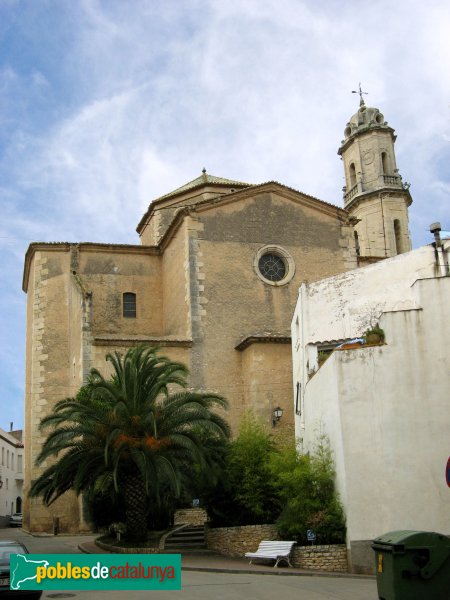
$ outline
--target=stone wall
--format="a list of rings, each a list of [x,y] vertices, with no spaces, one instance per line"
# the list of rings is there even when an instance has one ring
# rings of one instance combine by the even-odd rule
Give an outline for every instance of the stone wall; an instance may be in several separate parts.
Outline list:
[[[255,552],[261,540],[278,540],[279,536],[275,525],[254,525],[250,526],[236,527],[206,529],[205,534],[206,542],[208,549],[217,552],[226,556],[237,557],[243,557],[246,552]]]
[[[174,525],[186,524],[191,525],[204,525],[208,518],[207,513],[204,509],[198,508],[191,508],[187,509],[180,509],[175,512],[174,519]]]
[[[243,557],[246,552],[255,552],[262,540],[279,540],[280,538],[275,525],[254,525],[250,526],[206,529],[205,536],[208,549],[229,557]],[[335,572],[348,572],[346,545],[324,545],[322,546],[308,546],[302,547],[294,546],[291,558],[292,566],[297,568]]]
[[[291,562],[294,567],[311,570],[315,570],[337,572],[348,572],[347,553],[346,545],[324,545],[322,546],[295,546],[292,553]]]

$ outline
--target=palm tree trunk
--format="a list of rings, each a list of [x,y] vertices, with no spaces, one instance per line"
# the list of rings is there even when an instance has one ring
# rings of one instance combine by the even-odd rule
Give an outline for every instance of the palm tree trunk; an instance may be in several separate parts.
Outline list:
[[[124,494],[127,530],[126,535],[127,540],[141,542],[147,540],[147,496],[143,479],[139,472],[134,471],[126,474],[124,478]]]

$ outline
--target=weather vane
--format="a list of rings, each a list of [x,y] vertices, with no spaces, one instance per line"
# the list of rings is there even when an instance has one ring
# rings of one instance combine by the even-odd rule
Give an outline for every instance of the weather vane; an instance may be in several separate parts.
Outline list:
[[[360,104],[361,106],[365,104],[364,103],[363,94],[367,95],[369,93],[362,91],[361,84],[359,81],[359,90],[355,91],[354,89],[352,92],[360,95]]]

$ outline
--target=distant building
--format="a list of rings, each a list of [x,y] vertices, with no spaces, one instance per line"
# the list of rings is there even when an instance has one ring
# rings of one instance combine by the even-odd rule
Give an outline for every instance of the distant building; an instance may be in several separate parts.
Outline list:
[[[43,471],[34,464],[45,439],[38,426],[59,399],[76,394],[92,367],[106,372],[105,354],[144,342],[159,347],[172,358],[188,364],[191,386],[224,394],[230,405],[228,417],[235,433],[245,412],[250,410],[271,427],[277,407],[285,410],[275,432],[294,439],[294,416],[291,409],[291,352],[290,321],[300,284],[348,271],[368,262],[384,259],[409,249],[408,210],[411,198],[396,169],[394,150],[395,135],[378,110],[362,105],[347,127],[340,151],[348,184],[343,209],[273,181],[254,185],[210,175],[204,170],[198,178],[152,202],[137,227],[141,245],[82,243],[32,243],[26,253],[23,286],[27,296],[26,405],[25,415],[26,453],[26,486]],[[51,531],[53,517],[59,516],[61,531],[77,531],[84,527],[80,501],[66,496],[46,510],[37,499],[27,503],[24,527],[34,531]]]
[[[23,498],[23,462],[24,450],[22,440],[22,430],[11,430],[7,432],[0,428],[0,525],[8,525],[10,515],[16,512],[22,512]]]
[[[439,242],[360,269],[301,286],[292,325],[293,345],[293,370],[295,394],[295,431],[304,451],[312,450],[320,436],[324,435],[329,439],[335,460],[338,490],[347,515],[347,543],[352,570],[356,572],[372,572],[374,560],[370,544],[373,538],[392,530],[428,530],[450,534],[450,491],[445,478],[446,463],[450,453],[449,433],[450,429],[450,273],[449,268],[450,242]],[[331,351],[344,342],[357,338],[378,322],[385,333],[385,342],[372,346],[355,343]]]

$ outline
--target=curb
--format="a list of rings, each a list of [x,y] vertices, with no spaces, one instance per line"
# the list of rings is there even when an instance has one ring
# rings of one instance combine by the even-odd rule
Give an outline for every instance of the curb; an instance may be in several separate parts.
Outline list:
[[[210,572],[217,573],[243,574],[248,575],[265,575],[308,577],[337,578],[349,579],[376,580],[376,576],[358,574],[334,572],[314,571],[315,570],[307,571],[275,571],[261,570],[257,571],[245,569],[211,567],[182,566],[182,571]]]

